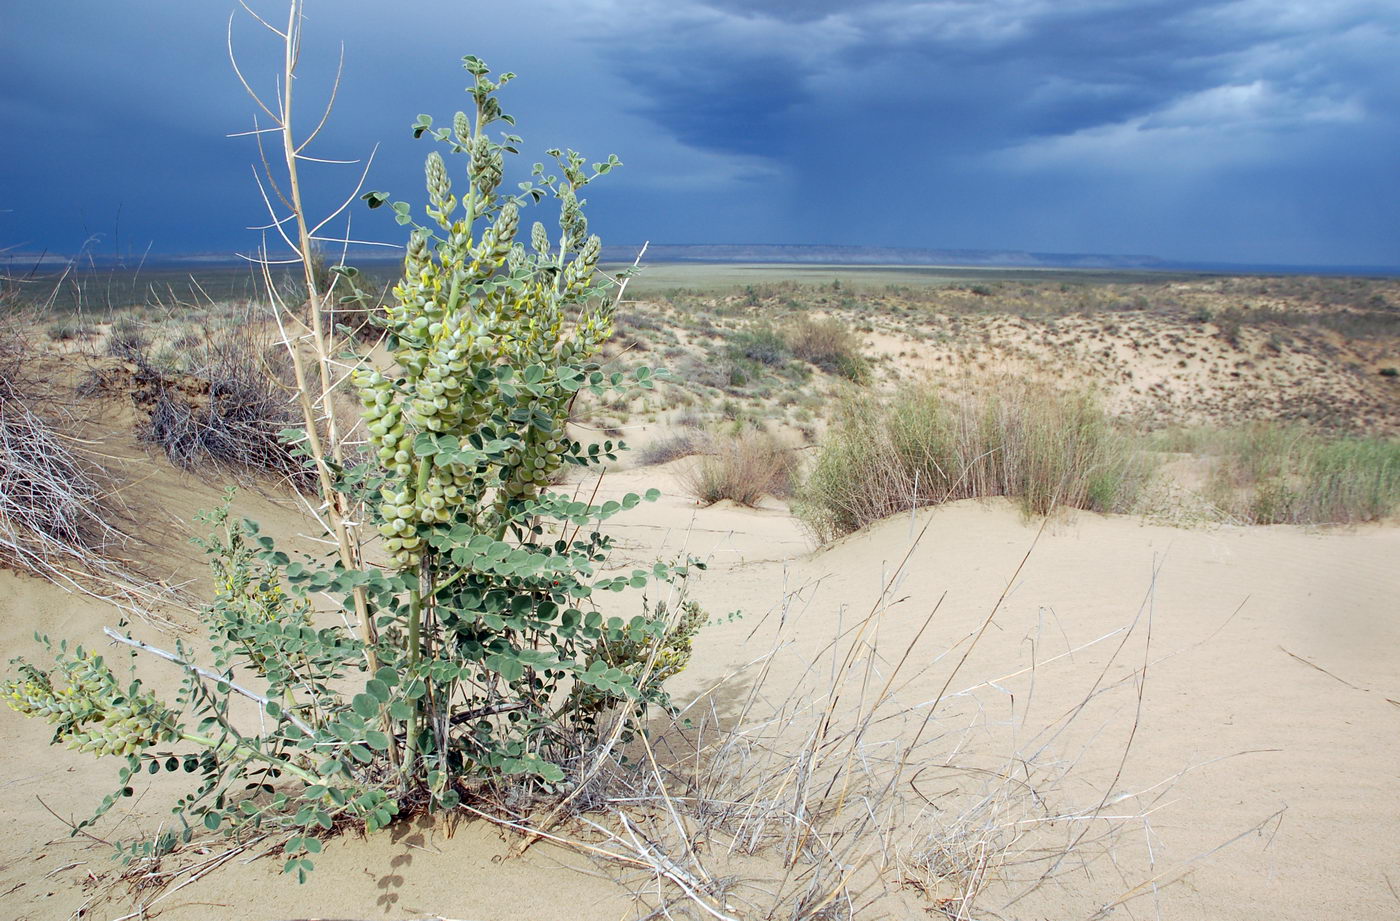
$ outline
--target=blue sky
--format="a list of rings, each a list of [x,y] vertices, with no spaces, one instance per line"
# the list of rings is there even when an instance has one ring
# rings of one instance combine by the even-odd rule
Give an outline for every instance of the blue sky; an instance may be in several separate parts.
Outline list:
[[[310,0],[300,102],[311,118],[343,42],[347,66],[336,115],[313,152],[331,158],[359,158],[380,144],[368,185],[417,202],[426,141],[412,141],[408,128],[420,111],[445,119],[465,103],[460,57],[471,52],[521,75],[503,97],[525,137],[526,164],[550,145],[574,146],[597,160],[615,151],[627,165],[591,193],[593,225],[609,243],[811,243],[1149,254],[1177,260],[1400,266],[1400,5],[1392,0],[639,0],[517,0],[509,5],[450,0]],[[96,234],[98,250],[169,253],[249,249],[263,217],[251,170],[257,155],[249,139],[226,136],[251,126],[252,108],[226,60],[225,31],[236,4],[217,0],[67,0],[61,3],[7,3],[0,13],[0,247],[73,252]],[[273,48],[249,17],[239,13],[233,33],[247,72],[270,78]],[[322,167],[307,176],[318,204],[328,203],[354,183],[353,168]],[[401,232],[379,214],[355,209],[355,235],[393,241]],[[253,0],[254,8],[281,19],[279,4]]]

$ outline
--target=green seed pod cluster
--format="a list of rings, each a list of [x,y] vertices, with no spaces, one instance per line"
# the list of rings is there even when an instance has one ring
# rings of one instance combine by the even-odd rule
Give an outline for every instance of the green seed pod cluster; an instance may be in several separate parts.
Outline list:
[[[614,333],[613,310],[610,305],[605,304],[593,309],[585,311],[578,321],[572,338],[560,344],[559,352],[562,359],[568,361],[583,360],[595,354],[604,342],[608,340]]]
[[[50,676],[29,665],[22,666],[21,677],[6,681],[0,691],[10,708],[26,716],[40,716],[56,727],[55,740],[63,740],[71,748],[101,756],[109,754],[124,755],[134,754],[162,741],[174,741],[178,736],[176,715],[151,694],[141,692],[136,686],[125,692],[102,658],[79,648],[73,656],[59,655],[57,665],[67,686],[56,688]]]
[[[483,233],[481,240],[472,251],[472,261],[468,269],[468,274],[477,277],[487,277],[503,264],[513,244],[519,225],[519,211],[514,202],[508,202],[500,211],[494,224]]]
[[[531,236],[531,244],[534,250],[542,256],[548,256],[550,252],[550,242],[547,229],[542,222],[537,221],[532,225]]]
[[[482,134],[476,140],[471,149],[470,178],[480,191],[488,195],[494,192],[502,180],[504,168],[504,159],[500,151],[493,146],[486,135]]]
[[[590,286],[601,252],[601,239],[596,235],[592,235],[584,243],[579,252],[578,256],[567,265],[564,274],[564,284],[569,293],[581,294]]]
[[[435,151],[428,156],[425,168],[426,185],[432,207],[445,217],[455,208],[455,200],[451,193],[451,182],[441,155]]]
[[[438,152],[430,153],[425,169],[430,216],[439,229],[416,226],[408,241],[403,275],[382,318],[393,363],[354,373],[370,443],[385,474],[375,507],[378,528],[393,563],[402,568],[421,563],[434,529],[462,520],[487,530],[502,520],[511,501],[533,497],[552,480],[572,448],[565,427],[573,392],[561,384],[561,364],[588,362],[612,331],[612,304],[590,303],[602,241],[589,235],[577,189],[589,180],[581,171],[582,155],[559,156],[566,180],[547,180],[560,205],[561,247],[553,248],[544,224],[535,222],[530,233],[531,251],[515,241],[520,231],[520,200],[498,195],[506,147],[490,141],[484,127],[503,117],[490,94],[495,86],[478,86],[476,124],[463,112],[454,116],[450,138],[457,151],[466,153],[470,189],[454,199],[446,165]],[[420,436],[432,436],[432,444],[506,444],[510,447],[468,464],[419,446]],[[528,368],[535,368],[523,408],[519,387],[501,383]],[[463,201],[470,213],[451,213]],[[567,331],[566,317],[579,317]]]
[[[431,260],[427,235],[421,230],[415,230],[410,236],[405,261],[405,273],[407,277],[414,278],[420,277],[424,271],[431,270]]]
[[[561,205],[560,226],[565,235],[565,247],[577,247],[587,234],[587,221],[583,214],[575,192],[572,187],[567,187],[560,197]]]
[[[511,247],[506,258],[506,265],[509,273],[513,276],[520,274],[527,264],[528,258],[524,245],[517,241]]]
[[[551,428],[543,429],[532,426],[526,433],[521,447],[511,452],[507,462],[509,472],[502,484],[500,492],[503,499],[520,499],[533,497],[550,482],[562,463],[563,452],[567,449],[566,437],[556,401],[547,411],[551,418],[557,420]]]

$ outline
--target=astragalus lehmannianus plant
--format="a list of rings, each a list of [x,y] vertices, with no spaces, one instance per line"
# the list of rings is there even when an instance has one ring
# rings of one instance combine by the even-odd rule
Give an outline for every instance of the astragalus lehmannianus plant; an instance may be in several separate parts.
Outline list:
[[[644,604],[636,617],[610,616],[593,601],[595,594],[684,579],[686,563],[604,573],[610,545],[599,523],[644,500],[635,493],[597,506],[546,489],[563,466],[588,467],[614,457],[619,444],[580,444],[565,425],[580,392],[652,385],[650,369],[604,376],[594,358],[613,331],[614,282],[596,272],[602,246],[584,217],[584,187],[619,164],[615,157],[590,165],[574,151],[550,151],[555,167],[538,166],[516,195],[501,192],[506,157],[520,140],[490,130],[514,121],[501,110],[496,93],[513,75],[492,77],[482,60],[467,57],[472,108],[439,129],[424,115],[413,130],[443,145],[426,159],[428,204],[421,218],[407,202],[391,206],[409,234],[404,271],[391,303],[378,318],[391,358],[374,366],[363,360],[353,376],[373,448],[368,463],[345,467],[323,448],[310,411],[306,431],[290,433],[333,494],[326,496],[326,517],[340,550],[328,559],[284,552],[256,526],[219,509],[208,518],[215,534],[203,543],[213,565],[216,594],[204,611],[211,661],[202,665],[184,644],[169,653],[109,629],[109,637],[176,662],[186,672],[182,691],[169,703],[117,675],[100,655],[57,643],[51,672],[25,662],[3,691],[12,708],[52,722],[57,743],[122,758],[121,789],[140,771],[191,770],[201,781],[175,808],[181,819],[233,834],[256,829],[286,836],[286,869],[304,878],[324,832],[345,825],[375,830],[417,810],[443,811],[506,786],[513,802],[556,796],[587,778],[588,753],[626,736],[648,707],[667,703],[660,680],[684,665],[699,618],[682,605]],[[382,540],[381,566],[344,552],[344,535],[355,521],[371,524]],[[516,240],[524,208],[549,199],[559,205],[555,230],[535,221],[528,248]],[[316,612],[316,598],[331,598],[339,612]],[[465,182],[455,186],[450,162],[464,163]],[[240,696],[255,703],[258,713],[233,705]],[[386,204],[387,195],[369,193],[370,206]],[[322,403],[325,393],[312,392],[302,404]]]

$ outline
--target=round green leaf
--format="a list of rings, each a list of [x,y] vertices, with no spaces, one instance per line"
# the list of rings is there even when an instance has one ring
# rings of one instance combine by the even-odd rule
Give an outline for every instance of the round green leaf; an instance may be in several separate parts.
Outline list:
[[[364,693],[353,696],[351,706],[355,713],[368,720],[378,715],[380,703],[374,696]]]

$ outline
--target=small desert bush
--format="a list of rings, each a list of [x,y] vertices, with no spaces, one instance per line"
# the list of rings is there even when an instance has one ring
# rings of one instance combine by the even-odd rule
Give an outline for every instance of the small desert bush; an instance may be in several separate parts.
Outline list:
[[[257,354],[230,348],[218,353],[196,375],[208,385],[207,399],[190,399],[178,386],[163,387],[151,409],[149,424],[140,434],[143,439],[159,446],[173,462],[185,468],[211,463],[276,473],[303,484],[309,479],[309,470],[278,435],[298,420],[287,394],[281,389]]]
[[[148,336],[137,326],[119,329],[114,327],[108,337],[106,344],[106,352],[109,356],[125,360],[136,361],[144,354],[149,345]]]
[[[733,336],[729,348],[730,354],[764,365],[774,366],[784,364],[791,356],[789,346],[783,335],[770,326],[761,325],[742,330]]]
[[[9,563],[34,571],[52,573],[57,565],[66,570],[74,564],[99,561],[103,547],[119,534],[107,521],[108,515],[102,504],[103,491],[90,465],[74,453],[71,441],[62,438],[52,422],[33,411],[38,384],[26,368],[30,354],[29,341],[9,316],[0,329],[0,555]]]
[[[864,390],[847,395],[838,407],[811,474],[798,493],[798,513],[819,539],[830,540],[897,512],[962,498],[1004,496],[1015,499],[1027,515],[1044,515],[1060,505],[1109,513],[1131,508],[1152,470],[1127,433],[1118,429],[1089,392],[1062,392],[1047,385],[1017,380],[985,380],[955,392],[945,392],[929,384],[908,386],[888,396]]]
[[[149,344],[153,337],[160,344],[160,330],[114,329],[107,351],[133,368],[129,385],[134,400],[148,415],[137,436],[159,447],[174,464],[186,468],[214,464],[274,473],[302,486],[309,485],[309,469],[279,435],[300,419],[284,381],[290,377],[286,352],[277,349],[252,316],[244,316],[242,322],[225,324],[207,323],[197,337],[183,326],[177,338],[197,341],[184,348]]]
[[[77,318],[60,321],[50,324],[47,330],[49,337],[55,341],[65,341],[89,337],[93,331],[91,327]]]
[[[682,476],[682,486],[702,503],[710,504],[727,499],[752,508],[766,495],[783,496],[789,494],[796,467],[795,457],[776,435],[760,429],[747,428],[734,434],[709,436],[705,451]]]
[[[849,328],[836,319],[813,319],[804,317],[797,320],[786,329],[784,337],[792,355],[828,372],[861,383],[868,375],[868,366],[860,351],[860,338]]]
[[[702,452],[705,448],[705,437],[693,428],[686,428],[663,436],[638,450],[638,463],[647,466],[667,463]]]
[[[1305,524],[1348,523],[1377,520],[1393,513],[1400,504],[1400,441],[1373,437],[1323,435],[1302,426],[1270,422],[1259,422],[1228,429],[1199,429],[1166,433],[1154,440],[1156,447],[1202,455],[1212,462],[1205,490],[1208,498],[1227,513],[1246,522],[1262,524],[1287,523]]]

